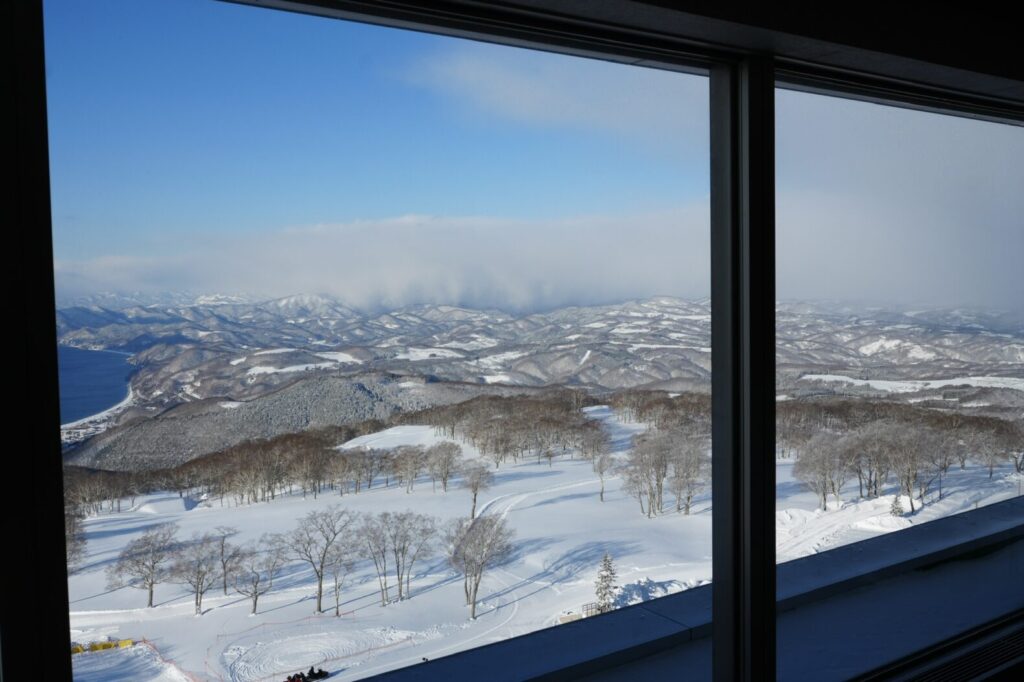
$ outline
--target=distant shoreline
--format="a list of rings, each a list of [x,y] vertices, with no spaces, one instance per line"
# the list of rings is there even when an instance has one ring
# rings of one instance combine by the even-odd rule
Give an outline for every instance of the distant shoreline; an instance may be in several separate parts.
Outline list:
[[[76,428],[83,426],[91,422],[104,421],[115,415],[118,412],[122,411],[132,405],[134,400],[134,395],[129,381],[127,387],[128,391],[126,397],[118,403],[98,413],[61,425],[61,430]]]
[[[134,402],[134,395],[131,385],[131,378],[135,371],[130,371],[124,384],[125,392],[122,397],[112,404],[108,403],[108,407],[65,423],[61,423],[60,427],[61,431],[80,429],[90,426],[96,427],[104,423],[117,414],[131,406]],[[87,353],[107,353],[125,357],[131,357],[133,353],[118,350],[85,348],[71,345],[58,343],[58,350],[65,349]]]

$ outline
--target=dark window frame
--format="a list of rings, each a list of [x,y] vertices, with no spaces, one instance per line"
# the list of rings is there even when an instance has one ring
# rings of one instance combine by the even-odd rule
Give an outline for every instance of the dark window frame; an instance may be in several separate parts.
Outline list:
[[[977,86],[954,68],[904,65],[905,57],[883,52],[896,66],[890,69],[865,51],[838,44],[796,40],[777,29],[750,29],[722,18],[680,14],[681,22],[659,31],[643,24],[643,15],[670,12],[658,2],[594,3],[605,16],[585,4],[539,0],[485,3],[474,0],[442,0],[421,3],[408,0],[226,0],[654,67],[711,74],[712,252],[714,467],[713,575],[714,677],[720,680],[766,679],[775,668],[774,472],[759,463],[774,441],[774,322],[774,87],[786,87],[1024,126],[1024,80],[989,79]],[[15,53],[13,80],[15,124],[10,128],[17,170],[7,224],[19,227],[17,271],[25,289],[23,395],[18,422],[31,425],[30,442],[47,444],[27,465],[23,473],[43,486],[15,486],[8,506],[35,510],[27,519],[5,514],[5,539],[22,559],[6,561],[4,590],[0,658],[4,676],[21,678],[45,663],[48,679],[70,678],[70,658],[67,651],[68,600],[63,549],[51,541],[63,533],[57,369],[53,345],[56,337],[46,118],[45,72],[41,0],[18,0],[5,6],[9,37]]]

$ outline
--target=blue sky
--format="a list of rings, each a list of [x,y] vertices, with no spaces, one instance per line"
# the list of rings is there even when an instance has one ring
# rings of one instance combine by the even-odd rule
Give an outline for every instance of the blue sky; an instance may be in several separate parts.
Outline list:
[[[520,68],[544,69],[568,59],[422,34],[200,0],[48,0],[46,7],[47,66],[56,258],[96,256],[112,252],[148,254],[153,240],[195,232],[252,232],[292,226],[386,218],[407,214],[496,216],[527,219],[659,210],[677,206],[707,192],[705,142],[697,138],[693,154],[636,142],[627,125],[645,119],[622,111],[620,127],[497,112],[453,84],[449,71],[474,54],[501,65],[520,57]],[[707,86],[698,78],[648,71],[663,88],[680,87],[684,92],[663,99],[680,111]],[[603,80],[628,80],[637,69],[591,61],[589,69]],[[688,114],[706,124],[706,108]]]
[[[266,295],[325,292],[366,308],[438,301],[529,310],[659,295],[706,296],[709,290],[708,107],[706,78],[202,0],[46,0],[45,19],[56,285],[61,298],[101,291],[179,290]],[[867,300],[875,303],[979,305],[1024,309],[1019,275],[1024,243],[1024,129],[781,90],[777,94],[778,293],[783,298]]]

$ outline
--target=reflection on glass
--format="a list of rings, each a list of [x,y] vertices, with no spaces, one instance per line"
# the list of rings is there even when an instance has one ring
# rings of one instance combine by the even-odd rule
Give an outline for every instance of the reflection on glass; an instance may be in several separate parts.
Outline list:
[[[1021,229],[1024,135],[1020,128],[780,90],[777,101],[778,236],[777,383],[777,561],[785,561],[972,509],[1020,495],[1024,445],[1024,315],[1018,271],[1024,236]]]
[[[63,0],[46,3],[48,84],[72,645],[75,676],[88,681],[121,676],[253,680],[324,671],[339,679],[363,677],[694,587],[711,579],[707,82],[703,78],[216,3]]]
[[[1015,596],[999,578],[1014,571],[1020,551],[984,542],[1000,519],[1010,519],[1022,485],[1021,455],[1024,450],[1024,323],[1018,262],[1024,243],[1021,229],[1024,137],[1022,128],[779,89],[776,102],[777,198],[777,419],[776,558],[778,562],[777,679],[847,680],[894,663],[996,618],[1013,607]],[[889,620],[914,623],[913,627],[888,627]],[[959,523],[950,516],[971,513]]]

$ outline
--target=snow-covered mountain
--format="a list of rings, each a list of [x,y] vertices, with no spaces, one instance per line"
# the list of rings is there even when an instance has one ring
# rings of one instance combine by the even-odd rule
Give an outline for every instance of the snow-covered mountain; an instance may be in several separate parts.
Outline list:
[[[642,386],[669,390],[706,389],[710,379],[710,302],[661,297],[602,306],[570,307],[524,315],[446,305],[417,305],[379,313],[358,312],[325,295],[299,295],[253,303],[208,296],[181,304],[153,303],[115,308],[93,305],[58,309],[59,342],[79,347],[132,351],[139,370],[132,381],[137,403],[163,406],[208,397],[251,398],[314,372],[349,373],[379,371],[426,376],[453,381],[534,386],[561,384],[608,390]],[[807,303],[785,303],[778,307],[777,341],[780,388],[791,386],[804,374],[848,375],[860,379],[939,379],[960,376],[1024,376],[1024,323],[1012,316],[973,311],[886,311]]]

